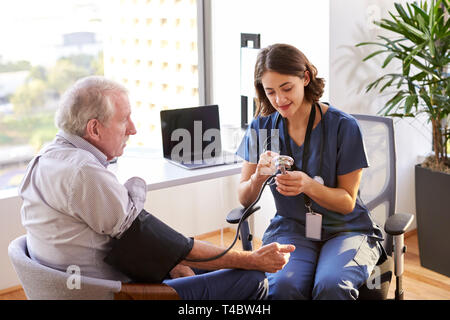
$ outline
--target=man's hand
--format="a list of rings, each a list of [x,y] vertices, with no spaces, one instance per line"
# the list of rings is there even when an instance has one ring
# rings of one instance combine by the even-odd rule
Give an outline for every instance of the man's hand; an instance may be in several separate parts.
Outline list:
[[[209,270],[225,269],[235,269],[256,270],[273,273],[283,268],[289,260],[290,252],[295,251],[295,246],[288,244],[280,244],[275,242],[264,246],[252,252],[248,251],[237,250],[231,249],[228,253],[217,259],[204,262],[195,262],[187,260],[183,260],[182,265]],[[220,247],[198,240],[194,240],[194,245],[187,257],[191,259],[199,259],[212,257],[223,252],[224,248]]]
[[[264,246],[253,252],[252,253],[252,257],[254,260],[256,265],[256,269],[265,272],[274,273],[280,270],[288,263],[290,256],[290,252],[293,252],[295,250],[295,246],[289,244],[285,245],[275,242]]]
[[[183,277],[191,276],[195,275],[195,274],[191,268],[187,266],[180,264],[179,264],[175,266],[169,273],[172,279]]]

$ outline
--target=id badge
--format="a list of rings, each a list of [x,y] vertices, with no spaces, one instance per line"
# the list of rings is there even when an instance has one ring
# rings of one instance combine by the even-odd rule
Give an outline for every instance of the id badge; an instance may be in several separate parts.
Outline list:
[[[321,240],[322,219],[322,215],[314,212],[306,212],[306,237],[312,239],[317,240]]]

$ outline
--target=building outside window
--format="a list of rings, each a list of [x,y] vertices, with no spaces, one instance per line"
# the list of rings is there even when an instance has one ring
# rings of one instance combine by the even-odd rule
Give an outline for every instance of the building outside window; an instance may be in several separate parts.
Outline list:
[[[41,0],[0,1],[0,197],[3,190],[17,187],[22,179],[27,164],[42,147],[53,139],[57,131],[54,122],[54,115],[59,97],[72,84],[79,78],[90,75],[104,75],[125,85],[129,91],[133,119],[139,133],[130,139],[129,148],[157,148],[161,145],[159,115],[161,109],[199,106],[199,64],[197,38],[197,0]]]
[[[130,90],[130,101],[134,108],[132,116],[138,132],[135,136],[130,137],[129,147],[143,146],[157,149],[161,144],[159,111],[172,108],[194,107],[199,105],[198,49],[197,44],[197,0],[143,0],[139,1],[121,0],[111,2],[105,11],[104,30],[104,54],[105,75],[125,85]]]

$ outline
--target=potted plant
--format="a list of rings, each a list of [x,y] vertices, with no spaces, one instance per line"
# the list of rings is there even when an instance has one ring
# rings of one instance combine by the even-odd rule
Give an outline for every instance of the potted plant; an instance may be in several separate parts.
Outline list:
[[[450,83],[448,75],[450,38],[449,0],[434,0],[417,3],[395,4],[396,13],[389,12],[390,18],[373,22],[378,26],[393,33],[393,37],[378,36],[377,42],[362,42],[356,46],[373,45],[379,47],[362,61],[365,61],[381,54],[386,55],[381,68],[385,68],[392,61],[399,60],[401,64],[401,71],[386,73],[368,85],[365,92],[379,87],[379,93],[389,88],[394,91],[391,96],[379,113],[385,116],[396,117],[416,117],[425,113],[431,125],[434,155],[427,157],[424,163],[416,165],[415,172],[416,216],[421,264],[425,267],[450,276],[450,228],[450,161],[448,156],[450,132],[449,125],[450,103]]]

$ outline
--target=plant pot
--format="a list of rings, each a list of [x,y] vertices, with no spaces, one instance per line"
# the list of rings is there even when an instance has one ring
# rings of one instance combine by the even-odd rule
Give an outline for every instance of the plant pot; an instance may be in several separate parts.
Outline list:
[[[416,213],[419,249],[421,265],[424,267],[445,275],[450,277],[450,174],[432,171],[419,165],[415,166],[415,185]]]

